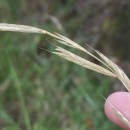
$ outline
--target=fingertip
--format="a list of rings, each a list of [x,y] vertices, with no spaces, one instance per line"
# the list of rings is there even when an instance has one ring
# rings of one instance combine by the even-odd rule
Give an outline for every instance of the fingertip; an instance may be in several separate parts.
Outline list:
[[[128,92],[117,92],[112,94],[107,98],[107,99],[104,106],[105,113],[107,116],[112,122],[116,124],[122,128],[127,129],[125,130],[130,130],[130,128],[128,128],[128,126],[122,121],[121,120],[117,115],[114,109],[113,110],[113,106],[123,114],[127,119],[128,120],[130,121],[130,93]]]

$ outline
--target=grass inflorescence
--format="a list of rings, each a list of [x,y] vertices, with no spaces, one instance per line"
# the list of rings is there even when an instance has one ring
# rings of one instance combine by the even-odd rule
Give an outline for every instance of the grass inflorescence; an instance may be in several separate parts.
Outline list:
[[[96,50],[93,49],[98,56],[95,55],[91,53],[87,50],[75,42],[66,37],[56,33],[49,32],[45,30],[29,26],[12,24],[0,23],[0,31],[10,31],[14,32],[31,33],[35,33],[47,35],[52,38],[52,39],[58,43],[59,44],[55,46],[55,50],[51,53],[53,53],[65,59],[75,63],[81,66],[97,72],[108,76],[114,77],[120,80],[124,85],[129,92],[130,92],[130,82],[128,78],[121,68],[120,68],[114,63],[100,52]],[[19,82],[15,82],[15,83],[17,87],[18,96],[22,106],[21,107],[24,114],[26,126],[27,126],[28,130],[31,130],[31,127],[28,116],[23,99],[22,93],[21,92]],[[62,44],[71,48],[76,49],[83,52],[93,58],[97,60],[102,64],[98,65],[88,60],[83,58],[78,55],[73,53],[62,47],[61,48],[61,44]],[[119,117],[121,121],[125,123],[128,127],[130,127],[130,123],[124,116],[120,111],[113,106],[113,108]],[[16,76],[17,75],[13,76],[16,77]]]

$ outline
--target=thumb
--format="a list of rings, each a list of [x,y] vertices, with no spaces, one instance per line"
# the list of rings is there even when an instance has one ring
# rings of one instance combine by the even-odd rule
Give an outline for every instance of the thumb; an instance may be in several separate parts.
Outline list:
[[[117,92],[112,94],[107,98],[107,99],[104,106],[105,112],[107,116],[112,122],[116,124],[122,128],[126,130],[130,130],[130,93],[128,92]],[[127,125],[123,122],[115,112],[115,109],[114,111],[113,106],[125,116],[125,117],[129,122],[129,124]]]

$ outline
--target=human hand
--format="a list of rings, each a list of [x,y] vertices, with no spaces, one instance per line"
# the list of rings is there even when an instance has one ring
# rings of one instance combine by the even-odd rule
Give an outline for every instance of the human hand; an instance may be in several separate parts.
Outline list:
[[[120,119],[119,118],[114,109],[112,106],[112,105],[125,116],[125,117],[130,123],[130,93],[128,92],[118,92],[111,94],[107,99],[104,106],[105,112],[107,116],[111,121],[119,126],[125,130],[130,130],[130,126],[129,128],[128,125],[127,125]]]

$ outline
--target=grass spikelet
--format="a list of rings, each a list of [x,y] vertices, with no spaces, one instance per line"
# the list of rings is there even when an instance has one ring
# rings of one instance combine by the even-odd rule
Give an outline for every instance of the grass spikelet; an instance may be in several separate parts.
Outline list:
[[[98,65],[87,60],[80,57],[81,56],[75,55],[75,54],[68,51],[60,47],[58,47],[54,50],[56,50],[56,52],[52,52],[55,54],[65,59],[75,63],[89,69],[97,72],[102,74],[110,76],[115,77],[115,75],[113,73],[106,69]]]
[[[129,79],[120,67],[119,67],[109,59],[101,53],[96,50],[92,49],[101,57],[99,58],[93,54],[89,52],[89,51],[82,47],[80,45],[66,37],[56,33],[52,33],[45,30],[30,26],[21,25],[11,24],[4,23],[0,23],[0,31],[10,31],[15,32],[30,33],[34,33],[45,34],[51,37],[60,44],[64,44],[66,46],[73,47],[71,48],[77,49],[81,51],[94,58],[100,62],[104,65],[106,66],[104,67],[103,67],[85,59],[69,51],[64,49],[64,48],[57,46],[56,47],[54,52],[51,52],[67,60],[75,63],[79,65],[84,67],[102,74],[117,78],[122,82],[129,92],[130,92],[130,81]],[[125,123],[130,129],[130,122],[126,119],[124,115],[111,104],[117,115],[123,123]]]

